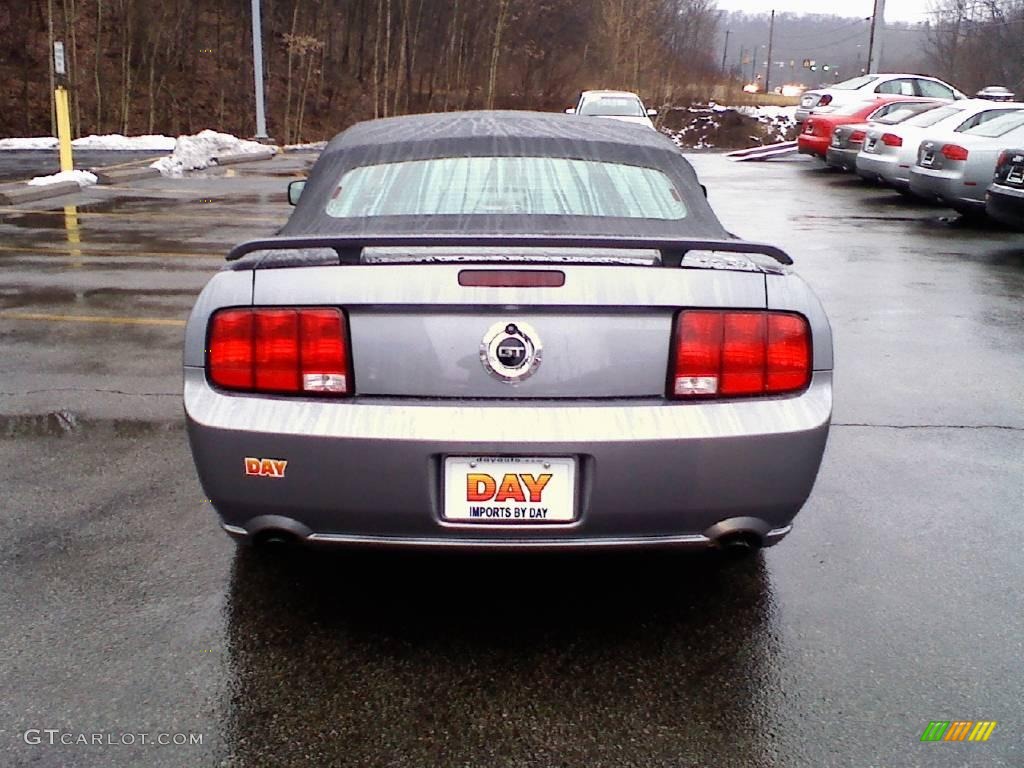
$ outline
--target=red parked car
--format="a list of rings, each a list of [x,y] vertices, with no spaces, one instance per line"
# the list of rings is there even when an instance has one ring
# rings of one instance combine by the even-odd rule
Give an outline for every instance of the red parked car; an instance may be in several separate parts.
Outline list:
[[[800,154],[810,154],[825,160],[834,130],[838,125],[867,122],[874,118],[874,114],[891,104],[929,101],[929,99],[896,95],[884,95],[870,99],[843,105],[836,109],[841,110],[833,113],[824,112],[819,109],[804,121],[802,131],[798,137],[798,146]]]

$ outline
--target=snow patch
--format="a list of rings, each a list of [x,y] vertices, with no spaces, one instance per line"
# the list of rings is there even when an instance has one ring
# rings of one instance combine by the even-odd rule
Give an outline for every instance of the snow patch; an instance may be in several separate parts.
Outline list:
[[[118,134],[108,134],[106,135],[92,135],[73,140],[73,147],[82,149],[105,150],[167,151],[174,150],[176,140],[172,137],[160,135],[125,136]]]
[[[325,149],[327,145],[326,140],[317,142],[298,144],[290,144],[283,147],[284,151],[321,151]]]
[[[72,145],[75,149],[142,151],[171,151],[175,145],[175,138],[160,135],[126,136],[118,134],[107,135],[91,135],[73,140]],[[54,149],[59,145],[56,137],[17,137],[0,139],[0,150],[27,150]]]
[[[20,137],[16,138],[10,138],[0,139],[0,150],[21,150],[44,149],[52,149],[57,147],[57,139],[53,137]]]
[[[221,133],[207,129],[195,135],[182,135],[177,138],[172,154],[151,163],[150,167],[157,168],[163,176],[180,177],[184,172],[203,169],[215,164],[214,158],[218,156],[270,151],[272,148],[254,141],[243,140],[229,134]]]
[[[78,183],[80,187],[90,186],[97,183],[97,179],[96,175],[90,172],[82,170],[73,170],[71,171],[64,171],[47,176],[35,177],[28,182],[29,185],[36,186],[44,186],[71,181]]]

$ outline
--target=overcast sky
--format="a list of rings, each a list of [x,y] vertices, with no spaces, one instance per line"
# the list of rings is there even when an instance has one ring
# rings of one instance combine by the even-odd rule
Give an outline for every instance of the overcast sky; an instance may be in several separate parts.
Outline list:
[[[778,13],[836,14],[846,17],[863,17],[870,16],[873,10],[873,0],[851,0],[838,6],[823,5],[819,0],[717,0],[716,4],[719,9],[727,11],[741,11],[749,13],[770,12],[773,8]],[[916,22],[927,20],[930,0],[887,0],[885,7],[885,16],[886,20]]]

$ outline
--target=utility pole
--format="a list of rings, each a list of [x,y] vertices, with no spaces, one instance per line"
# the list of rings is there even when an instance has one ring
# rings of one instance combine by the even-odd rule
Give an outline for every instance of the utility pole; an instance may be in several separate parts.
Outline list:
[[[264,99],[264,90],[262,40],[260,6],[261,0],[251,0],[254,75],[256,118],[256,133],[254,138],[267,140]]]
[[[881,35],[884,30],[884,16],[885,0],[874,0],[874,10],[871,19],[871,27],[869,41],[868,64],[868,73],[874,74],[878,72],[882,49],[882,39]]]
[[[770,93],[770,75],[772,62],[773,42],[775,12],[774,8],[771,12],[769,37],[768,50],[768,56],[766,64],[765,79],[765,93]]]
[[[739,78],[740,80],[744,79],[743,68],[745,51],[745,47],[741,45],[738,59],[739,65]]]
[[[721,68],[723,72],[725,71],[728,48],[728,43],[730,34],[730,30],[727,29],[725,33],[725,39],[723,51]]]

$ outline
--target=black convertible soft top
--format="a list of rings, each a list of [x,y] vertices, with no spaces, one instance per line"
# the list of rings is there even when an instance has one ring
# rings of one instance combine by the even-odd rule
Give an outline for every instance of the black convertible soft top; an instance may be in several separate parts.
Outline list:
[[[511,235],[731,239],[708,204],[693,169],[670,140],[649,128],[607,119],[548,113],[505,111],[480,111],[406,116],[359,123],[333,138],[314,166],[295,212],[279,234],[287,236],[332,235]],[[679,220],[553,215],[505,214],[375,216],[360,218],[334,218],[325,213],[326,204],[343,174],[354,167],[423,159],[476,156],[558,157],[621,163],[659,169],[672,180],[686,207],[688,216]]]

